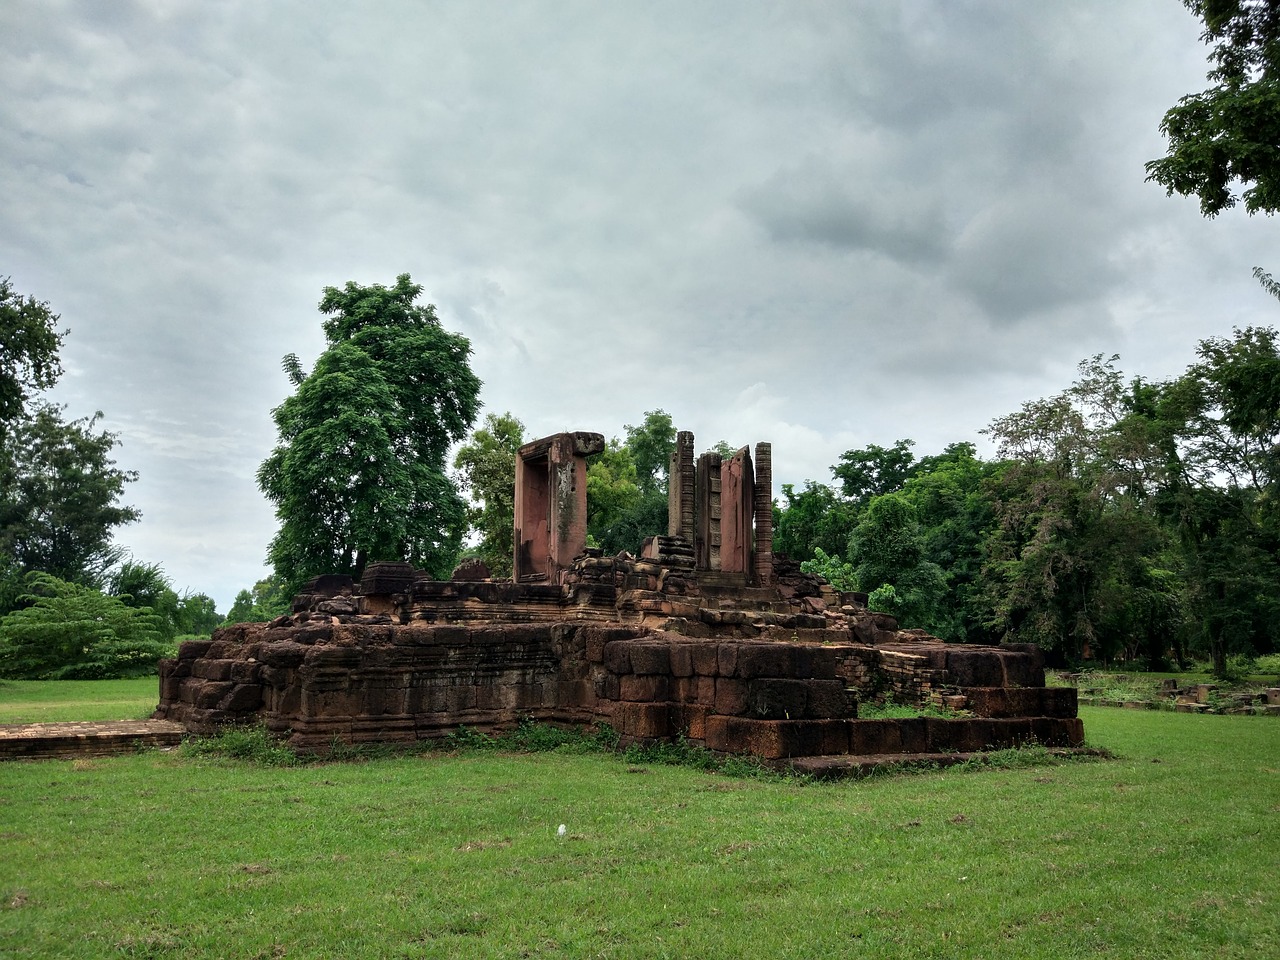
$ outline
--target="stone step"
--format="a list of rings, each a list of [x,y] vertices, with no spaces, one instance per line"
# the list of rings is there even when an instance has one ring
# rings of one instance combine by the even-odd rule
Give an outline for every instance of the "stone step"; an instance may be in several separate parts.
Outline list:
[[[774,761],[773,766],[818,779],[837,779],[867,776],[882,770],[928,767],[942,768],[967,762],[984,756],[983,752],[947,752],[943,753],[911,753],[864,755],[836,755],[801,757]],[[1057,747],[1047,749],[1054,757],[1085,756],[1105,756],[1104,752],[1089,747]]]
[[[164,720],[136,720],[134,721],[41,723],[0,725],[0,760],[102,756],[134,752],[140,748],[178,745],[187,734],[183,724]]]

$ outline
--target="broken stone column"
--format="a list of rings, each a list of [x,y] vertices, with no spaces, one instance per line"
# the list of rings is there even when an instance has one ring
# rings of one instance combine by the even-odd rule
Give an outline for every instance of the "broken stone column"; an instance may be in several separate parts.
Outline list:
[[[669,521],[668,537],[680,537],[693,544],[695,536],[694,505],[695,501],[694,436],[690,431],[679,431],[676,437],[676,444],[670,462],[668,476]]]
[[[697,570],[720,570],[721,524],[721,455],[715,452],[707,452],[698,457],[695,478],[695,559]]]
[[[743,447],[737,451],[731,459],[721,465],[720,503],[721,507],[720,568],[724,573],[744,573],[749,579],[754,573],[752,561],[755,502],[755,485],[752,461],[748,447]]]
[[[585,548],[587,523],[586,500],[586,457],[604,450],[604,437],[599,433],[573,432],[553,435],[521,446],[516,461],[514,543],[514,579],[518,581],[542,581],[559,582],[561,574]]]
[[[756,443],[755,454],[754,515],[755,537],[754,565],[756,578],[762,586],[773,582],[772,540],[773,536],[771,453],[771,444],[766,442]]]

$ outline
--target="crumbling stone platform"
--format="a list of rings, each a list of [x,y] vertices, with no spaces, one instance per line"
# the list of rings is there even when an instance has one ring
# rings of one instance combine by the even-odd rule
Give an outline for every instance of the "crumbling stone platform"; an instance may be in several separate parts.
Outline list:
[[[0,725],[0,760],[92,757],[130,753],[142,748],[174,746],[188,735],[183,724],[159,719],[145,720],[92,722],[62,722]]]
[[[1035,743],[1058,748],[1083,743],[1074,688],[1045,688],[1042,653],[1033,645],[953,646],[866,608],[866,595],[838,591],[772,551],[771,452],[767,443],[726,458],[710,452],[693,461],[692,434],[681,432],[672,458],[668,534],[647,539],[637,555],[608,556],[586,547],[585,457],[604,444],[599,434],[561,434],[523,446],[517,465],[514,580],[490,580],[473,562],[447,582],[434,581],[404,563],[370,563],[358,583],[341,575],[316,578],[295,598],[291,614],[266,624],[239,624],[217,631],[211,640],[189,642],[160,666],[160,705],[156,715],[203,735],[227,723],[262,722],[298,749],[325,752],[336,743],[412,741],[444,735],[462,726],[495,731],[528,719],[560,724],[609,723],[627,743],[682,737],[721,754],[749,753],[773,762],[805,757],[949,754]],[[858,720],[859,702],[886,699],[956,711],[957,719]]]

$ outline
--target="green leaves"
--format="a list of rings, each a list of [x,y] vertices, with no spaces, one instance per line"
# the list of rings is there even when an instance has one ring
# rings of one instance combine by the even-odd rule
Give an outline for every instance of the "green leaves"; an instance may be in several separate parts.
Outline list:
[[[155,672],[157,660],[173,653],[164,640],[162,618],[149,608],[133,609],[117,598],[105,596],[98,591],[39,572],[27,576],[29,593],[19,600],[28,605],[0,619],[0,676],[24,679],[99,679],[148,675]]]
[[[29,418],[17,421],[0,443],[0,550],[25,570],[41,570],[62,578],[97,580],[119,556],[111,543],[112,528],[139,519],[138,510],[117,504],[126,484],[138,478],[136,472],[118,469],[110,455],[118,442],[115,434],[95,429],[101,414],[69,422],[62,420],[62,407],[41,403]]]
[[[587,476],[588,534],[606,553],[637,552],[646,536],[666,534],[668,519],[667,489],[669,461],[675,444],[675,432],[670,415],[659,409],[647,412],[641,426],[625,425],[626,440],[611,439],[603,452],[589,459]]]
[[[482,535],[476,552],[495,576],[510,576],[513,562],[514,495],[516,459],[519,448],[524,443],[524,425],[509,413],[500,415],[486,414],[485,425],[474,432],[469,442],[460,447],[454,459],[454,466],[460,473],[464,491],[470,494],[475,505],[468,509],[468,523]]]
[[[448,448],[463,437],[477,414],[480,383],[469,368],[470,345],[466,338],[443,330],[431,307],[413,303],[422,289],[403,274],[392,288],[347,283],[343,289],[326,287],[319,309],[331,317],[323,323],[329,346],[308,375],[291,354],[284,366],[297,391],[273,412],[281,441],[257,472],[260,488],[276,505],[281,527],[269,548],[269,557],[278,575],[294,585],[321,573],[346,573],[358,577],[369,560],[405,560],[438,576],[447,575],[456,557],[466,523],[465,505],[444,470]]]
[[[1148,179],[1163,185],[1169,195],[1198,196],[1203,216],[1212,217],[1239,202],[1232,186],[1239,183],[1247,212],[1275,212],[1280,206],[1280,11],[1274,3],[1237,0],[1184,0],[1185,5],[1206,23],[1202,39],[1214,45],[1209,58],[1217,64],[1207,77],[1216,84],[1201,93],[1185,96],[1165,114],[1160,127],[1169,144],[1167,157],[1146,163]]]
[[[37,301],[31,296],[24,298],[13,289],[9,278],[0,278],[0,438],[4,435],[7,423],[21,417],[32,391],[51,387],[63,372],[57,353],[66,334],[55,331],[59,316],[54,314],[47,303]]]

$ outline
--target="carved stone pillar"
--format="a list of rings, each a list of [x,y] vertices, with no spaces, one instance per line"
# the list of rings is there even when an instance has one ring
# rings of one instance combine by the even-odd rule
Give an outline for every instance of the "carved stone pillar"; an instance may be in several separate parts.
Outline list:
[[[772,550],[773,534],[771,452],[771,443],[761,442],[755,445],[755,478],[754,501],[755,539],[755,571],[758,582],[761,586],[773,583],[773,565]]]
[[[583,550],[586,543],[586,457],[604,450],[604,437],[597,433],[576,432],[556,434],[521,446],[516,461],[514,539],[514,580],[559,582],[560,575]]]

